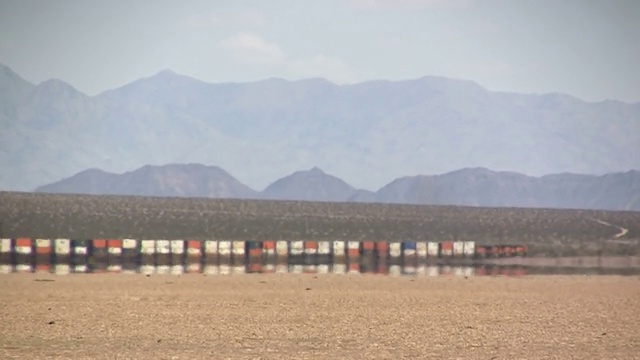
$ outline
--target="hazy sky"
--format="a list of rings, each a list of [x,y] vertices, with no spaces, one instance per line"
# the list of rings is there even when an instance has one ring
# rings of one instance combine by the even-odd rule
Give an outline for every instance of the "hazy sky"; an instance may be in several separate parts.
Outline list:
[[[167,68],[209,82],[248,81],[272,77],[291,79],[323,77],[340,84],[376,79],[396,80],[435,75],[472,80],[489,89],[529,93],[564,92],[592,102],[610,98],[632,102],[640,101],[640,1],[542,0],[405,0],[237,1],[133,1],[129,0],[87,1],[60,1],[0,0],[0,61],[31,82],[38,83],[50,78],[59,78],[90,95],[117,87]]]

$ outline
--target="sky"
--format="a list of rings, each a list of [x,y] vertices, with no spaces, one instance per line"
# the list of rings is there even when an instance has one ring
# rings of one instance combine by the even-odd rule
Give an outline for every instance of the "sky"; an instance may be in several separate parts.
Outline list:
[[[485,0],[336,0],[306,1],[292,0],[248,1],[184,0],[180,1],[84,0],[0,0],[0,62],[35,84],[51,78],[61,79],[86,94],[95,95],[167,69],[208,82],[243,82],[278,77],[292,80],[323,77],[337,84],[347,84],[377,79],[396,80],[413,79],[429,75],[471,80],[490,90],[526,93],[566,93],[588,101],[617,100],[628,102],[640,102],[640,0]]]

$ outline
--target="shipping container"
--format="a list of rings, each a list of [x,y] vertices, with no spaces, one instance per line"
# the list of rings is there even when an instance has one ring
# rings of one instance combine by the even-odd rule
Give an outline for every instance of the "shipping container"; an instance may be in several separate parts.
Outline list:
[[[274,241],[263,241],[262,244],[262,253],[267,256],[274,256],[276,253],[275,249],[276,247],[276,242]]]
[[[439,243],[437,242],[428,242],[427,245],[427,256],[430,258],[437,258],[439,255]]]
[[[400,242],[390,242],[389,245],[389,254],[391,258],[391,259],[396,260],[400,258],[402,254],[402,246]]]
[[[331,243],[328,241],[319,241],[318,244],[318,254],[322,256],[326,257],[331,255]]]
[[[500,245],[494,245],[491,247],[491,251],[490,253],[492,257],[496,257],[497,258],[502,257],[502,246]]]
[[[371,241],[365,241],[361,243],[362,245],[362,252],[373,252],[375,249],[375,243]]]
[[[449,257],[453,256],[453,242],[447,242],[449,241],[445,242],[440,242],[439,245],[439,256],[442,257]]]
[[[185,252],[184,247],[185,243],[184,240],[170,240],[171,254],[170,259],[170,265],[179,265],[183,266],[184,264]]]
[[[13,259],[13,243],[12,239],[7,238],[3,239],[0,239],[0,266],[5,266],[12,271]]]
[[[105,239],[94,239],[89,242],[88,266],[89,266],[88,272],[104,272],[107,270],[109,257],[108,255],[107,240]]]
[[[276,252],[278,260],[278,262],[282,262],[280,261],[282,260],[286,261],[286,259],[288,256],[289,252],[288,245],[289,245],[287,241],[277,241],[276,244]]]
[[[218,264],[221,266],[220,271],[222,274],[223,270],[222,266],[225,266],[228,272],[228,266],[230,266],[232,262],[232,242],[227,240],[221,240],[217,242],[218,256]]]
[[[356,241],[348,241],[347,244],[347,255],[350,263],[351,262],[355,262],[359,261],[360,255],[360,242]]]
[[[453,244],[453,253],[454,257],[456,257],[460,258],[464,256],[464,242],[462,241],[454,241]]]
[[[378,261],[386,261],[389,256],[389,247],[387,242],[381,241],[380,242],[376,242],[375,247],[376,245],[376,255],[378,259]]]
[[[417,258],[416,253],[417,246],[416,242],[410,241],[403,241],[401,244],[403,263],[406,266],[415,266]]]
[[[135,272],[139,267],[140,263],[140,251],[138,247],[138,241],[134,239],[122,239],[122,261],[123,269],[129,271]]]
[[[262,241],[262,260],[263,265],[276,262],[277,255],[276,250],[276,241],[270,240],[266,241]],[[275,266],[272,271],[271,272],[275,271]],[[263,267],[264,272],[266,268]]]
[[[515,256],[515,246],[509,245],[502,245],[501,248],[501,253],[503,257],[510,257]]]
[[[334,241],[332,245],[332,250],[334,257],[343,257],[346,255],[345,248],[345,242],[343,241]]]
[[[427,257],[427,243],[422,241],[416,243],[416,253],[420,261],[422,261],[426,259]]]
[[[35,272],[48,272],[51,270],[52,262],[52,245],[50,239],[35,239]]]
[[[475,241],[465,241],[464,244],[464,250],[463,250],[465,259],[466,258],[473,258],[475,254],[476,246]]]
[[[242,274],[246,271],[245,267],[246,263],[246,241],[238,240],[232,242],[232,263],[234,266],[234,273],[237,273],[238,267],[242,267]]]
[[[300,256],[304,254],[304,241],[291,241],[289,255],[292,256]]]
[[[304,246],[305,254],[308,255],[315,255],[317,254],[318,246],[318,242],[316,241],[310,240],[306,240],[308,241],[304,241]]]

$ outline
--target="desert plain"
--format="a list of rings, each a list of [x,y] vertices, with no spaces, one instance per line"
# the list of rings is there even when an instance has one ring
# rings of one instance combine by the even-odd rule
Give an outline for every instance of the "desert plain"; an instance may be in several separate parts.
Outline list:
[[[44,273],[0,275],[0,358],[9,359],[384,359],[640,359],[640,276],[423,277],[409,276],[311,274],[263,274],[216,276],[195,275],[89,274],[56,275]]]

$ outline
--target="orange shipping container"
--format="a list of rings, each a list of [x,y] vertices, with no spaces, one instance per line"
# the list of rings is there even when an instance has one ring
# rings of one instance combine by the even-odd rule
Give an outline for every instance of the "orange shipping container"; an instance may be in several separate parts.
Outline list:
[[[94,248],[105,248],[107,244],[107,241],[103,239],[95,239],[91,241]]]
[[[318,242],[316,241],[305,241],[304,244],[304,249],[318,249]]]
[[[366,251],[373,251],[375,248],[375,243],[370,241],[366,241],[362,243],[362,249]]]
[[[28,238],[17,238],[15,243],[15,247],[31,247],[32,245],[32,239]]]
[[[263,248],[266,249],[275,249],[275,241],[264,241],[263,244]]]
[[[187,243],[187,248],[190,249],[200,250],[201,248],[201,242],[196,240],[188,240]]]
[[[122,246],[122,240],[116,239],[111,239],[107,240],[107,247],[110,248],[121,248]]]

